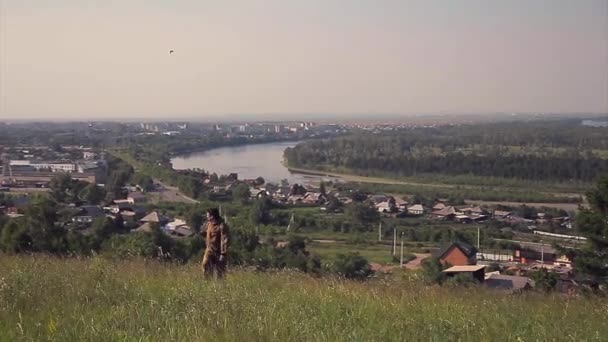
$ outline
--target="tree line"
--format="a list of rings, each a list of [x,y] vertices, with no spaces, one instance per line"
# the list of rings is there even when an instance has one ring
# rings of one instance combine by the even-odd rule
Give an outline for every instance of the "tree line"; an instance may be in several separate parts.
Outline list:
[[[608,131],[600,128],[576,127],[568,129],[560,124],[539,127],[539,123],[528,126],[521,123],[480,125],[434,128],[418,128],[386,133],[360,133],[332,139],[307,141],[285,151],[285,158],[290,166],[331,171],[347,171],[368,176],[406,177],[419,175],[438,174],[457,176],[464,175],[511,178],[538,181],[577,181],[590,182],[596,180],[599,175],[608,171],[608,161],[594,149],[608,150]]]

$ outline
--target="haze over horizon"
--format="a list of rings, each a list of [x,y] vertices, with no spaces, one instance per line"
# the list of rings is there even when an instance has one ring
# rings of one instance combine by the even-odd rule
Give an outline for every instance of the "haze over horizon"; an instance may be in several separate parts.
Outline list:
[[[58,0],[52,1],[8,0],[0,1],[0,120],[34,119],[53,120],[177,119],[210,120],[258,115],[264,119],[298,119],[325,115],[366,117],[378,114],[525,112],[556,113],[608,113],[608,0],[524,0],[501,1],[463,0],[457,2],[433,1],[344,1],[332,0],[290,1],[190,1],[132,0],[114,1]]]

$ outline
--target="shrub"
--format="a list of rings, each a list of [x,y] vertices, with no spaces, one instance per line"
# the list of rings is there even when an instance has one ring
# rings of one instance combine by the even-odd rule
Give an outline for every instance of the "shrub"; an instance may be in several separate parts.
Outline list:
[[[373,274],[371,267],[366,259],[357,253],[351,253],[349,254],[338,254],[332,266],[332,270],[339,275],[351,279],[359,279],[359,280],[367,278]]]

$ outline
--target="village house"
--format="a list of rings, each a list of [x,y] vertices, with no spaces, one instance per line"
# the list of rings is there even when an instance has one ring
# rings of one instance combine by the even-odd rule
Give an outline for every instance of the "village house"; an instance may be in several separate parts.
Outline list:
[[[298,195],[292,195],[288,197],[287,202],[290,204],[301,204],[303,201],[304,196]]]
[[[113,213],[117,213],[123,210],[130,209],[132,206],[128,199],[119,199],[113,201],[113,205],[109,207],[110,209]]]
[[[447,206],[442,209],[434,211],[430,214],[435,218],[445,220],[452,220],[459,214],[453,206]]]
[[[302,200],[303,203],[312,204],[322,204],[326,202],[327,200],[326,196],[321,193],[314,193],[310,192],[305,194]]]
[[[497,274],[487,274],[489,275],[485,278],[484,285],[492,290],[496,290],[509,293],[514,293],[532,289],[535,285],[534,281],[527,277],[520,276],[516,276]]]
[[[97,218],[105,216],[104,212],[102,208],[98,206],[82,206],[78,209],[80,209],[80,213],[76,216],[72,218],[72,222],[77,223],[86,224],[90,224],[94,222]]]
[[[556,266],[568,269],[572,269],[572,262],[566,255],[562,255],[555,260],[553,265]]]
[[[454,242],[437,251],[435,255],[443,265],[449,264],[453,266],[474,265],[477,263],[476,257],[477,255],[477,250],[475,247],[463,242]]]
[[[432,209],[434,211],[436,211],[444,209],[446,207],[444,203],[440,202],[439,202],[435,204]]]
[[[137,221],[137,213],[133,211],[127,210],[123,211],[121,211],[118,213],[121,217],[125,223],[132,224],[136,223]]]
[[[174,228],[176,229],[172,231],[172,235],[175,235],[181,237],[188,237],[193,235],[195,233],[194,232],[189,226],[185,225]]]
[[[511,215],[512,217],[512,213],[508,211],[504,211],[496,210],[493,212],[493,216],[495,219],[499,219],[503,220],[508,219]]]
[[[547,264],[553,264],[559,257],[558,253],[553,247],[546,245],[530,243],[521,242],[520,245],[521,248],[514,251],[513,260],[518,263],[525,264],[532,264],[536,263]]]
[[[375,205],[385,202],[388,202],[391,198],[391,196],[380,194],[376,194],[378,195],[370,195],[368,199]]]
[[[263,188],[257,189],[259,188],[250,188],[250,197],[253,198],[258,198],[258,199],[266,196],[269,197],[273,197],[271,193],[265,189]]]
[[[469,207],[460,209],[460,211],[468,215],[487,215],[488,213],[489,212],[485,209],[479,206],[475,206],[473,207]]]
[[[174,230],[179,227],[181,226],[185,226],[187,224],[186,221],[179,219],[175,219],[172,221],[167,223],[164,228],[168,230]]]
[[[376,204],[375,206],[378,212],[383,213],[387,213],[391,212],[391,206],[389,202],[387,201]]]
[[[353,200],[351,198],[347,197],[339,197],[338,200],[342,203],[346,205],[353,203]]]
[[[290,187],[282,186],[274,193],[274,197],[280,198],[284,198],[285,199],[290,195],[291,189]]]
[[[146,201],[146,196],[144,193],[140,192],[130,192],[127,198],[127,202],[132,205],[143,203],[147,202]]]
[[[402,212],[407,210],[407,208],[408,202],[400,198],[395,198],[395,204],[398,210],[398,211]]]
[[[467,215],[463,214],[458,214],[453,217],[453,218],[455,222],[466,224],[474,222],[473,221],[473,219]]]
[[[527,277],[519,276],[502,275],[498,272],[485,273],[485,266],[481,265],[465,265],[461,266],[453,266],[441,272],[448,277],[452,277],[458,275],[469,275],[473,279],[482,284],[489,289],[510,294],[527,290],[532,289],[535,285],[534,281]]]
[[[150,233],[154,231],[153,226],[154,224],[161,228],[166,225],[169,221],[169,219],[155,211],[153,211],[138,221],[142,224],[137,228],[132,230],[131,232],[146,232]]]
[[[416,204],[407,208],[407,213],[410,215],[415,216],[419,216],[424,214],[424,207],[420,204]]]
[[[452,277],[458,275],[464,274],[469,275],[474,279],[481,283],[484,282],[485,274],[485,266],[481,265],[476,265],[463,265],[453,266],[449,268],[442,271],[447,277]]]

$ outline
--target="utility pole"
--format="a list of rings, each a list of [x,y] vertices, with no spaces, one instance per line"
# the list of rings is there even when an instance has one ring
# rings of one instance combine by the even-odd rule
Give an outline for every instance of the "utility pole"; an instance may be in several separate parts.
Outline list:
[[[544,269],[544,245],[541,244],[541,264]]]
[[[378,240],[379,242],[382,241],[382,222],[379,223]]]
[[[294,222],[294,214],[292,213],[290,220],[287,227],[286,231],[290,231],[291,227]]]
[[[393,228],[394,233],[393,240],[393,256],[397,255],[396,254],[396,228]]]
[[[480,245],[480,229],[478,225],[477,230],[477,248],[479,251]]]
[[[401,232],[401,242],[400,259],[400,266],[402,269],[404,265],[403,260],[403,256],[404,238],[404,232]]]

